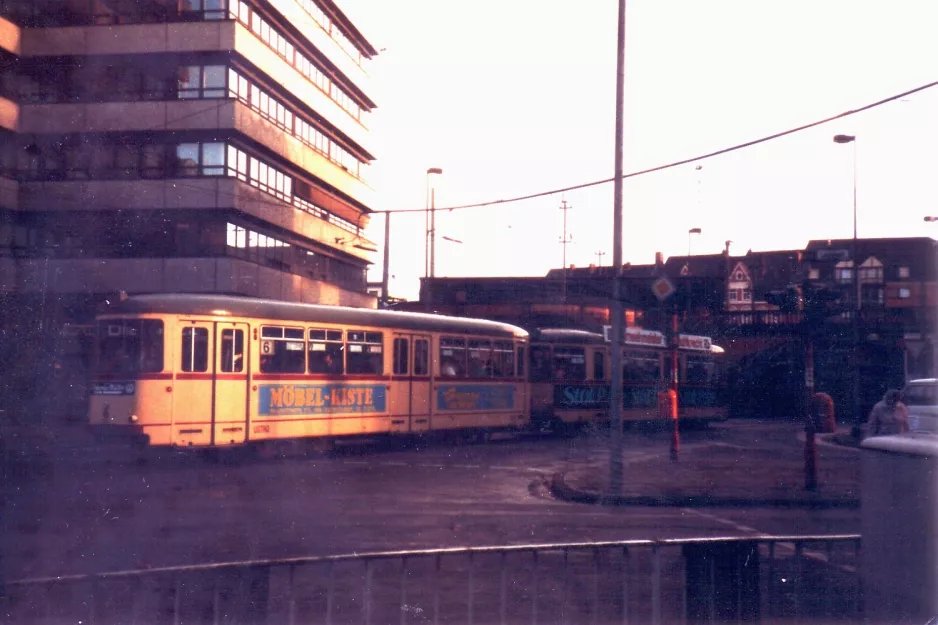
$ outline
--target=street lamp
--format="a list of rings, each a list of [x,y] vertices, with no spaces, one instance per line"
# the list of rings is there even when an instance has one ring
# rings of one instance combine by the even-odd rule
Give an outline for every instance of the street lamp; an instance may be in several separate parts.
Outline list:
[[[854,367],[853,375],[854,423],[854,436],[859,435],[859,425],[861,421],[860,412],[860,378],[859,374],[860,314],[862,305],[859,274],[860,268],[858,245],[857,220],[857,146],[856,136],[839,134],[833,137],[833,141],[838,144],[853,143],[853,229],[852,250],[853,266],[852,271],[854,296],[855,300],[854,311],[853,363]]]
[[[695,234],[700,235],[702,232],[701,228],[692,228],[688,230],[688,257],[692,256],[691,255],[691,236]]]
[[[938,222],[938,216],[925,216],[924,219],[925,222]]]
[[[431,174],[441,175],[444,171],[440,168],[433,167],[426,170],[426,203],[425,220],[426,224],[425,241],[425,277],[434,277],[435,245],[435,187],[431,195],[429,179]]]

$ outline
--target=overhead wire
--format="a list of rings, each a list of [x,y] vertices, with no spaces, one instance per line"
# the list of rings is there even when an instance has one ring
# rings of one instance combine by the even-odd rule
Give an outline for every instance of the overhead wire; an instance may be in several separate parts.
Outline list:
[[[712,158],[770,141],[854,115],[880,106],[918,92],[938,86],[938,80],[929,83],[851,110],[813,122],[707,153],[624,174],[621,179],[627,179],[649,174]],[[434,208],[438,211],[449,211],[493,206],[524,201],[607,184],[614,181],[614,177],[505,199]],[[426,208],[417,209],[396,209],[373,211],[373,213],[382,214],[425,212]]]

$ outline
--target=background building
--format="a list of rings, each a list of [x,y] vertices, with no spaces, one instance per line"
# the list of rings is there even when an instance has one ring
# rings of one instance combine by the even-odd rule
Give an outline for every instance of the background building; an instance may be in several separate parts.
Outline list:
[[[709,335],[726,350],[728,395],[733,414],[791,418],[799,414],[804,373],[801,346],[806,329],[801,290],[822,290],[831,297],[825,319],[811,331],[815,347],[815,380],[817,388],[832,395],[842,419],[865,415],[887,388],[901,386],[906,379],[936,376],[934,345],[938,316],[938,242],[929,238],[858,239],[860,301],[858,315],[853,276],[853,240],[811,241],[805,249],[713,255],[657,257],[655,264],[623,266],[621,291],[626,309],[627,323],[668,331],[672,314],[677,312],[683,332]],[[609,298],[612,292],[613,267],[570,267],[552,270],[544,277],[502,278],[435,278],[422,281],[421,301],[404,304],[404,308],[504,320],[527,328],[563,326],[597,330],[609,322]],[[657,298],[652,287],[664,279],[671,283],[674,292],[662,301]]]
[[[0,60],[3,64],[0,104],[0,289],[3,362],[16,363],[14,377],[5,376],[0,401],[10,414],[24,412],[13,400],[39,388],[46,403],[28,406],[30,413],[69,412],[82,416],[89,343],[87,331],[98,302],[127,292],[213,292],[372,308],[377,300],[366,291],[366,270],[376,246],[362,236],[375,200],[366,176],[373,157],[368,148],[368,115],[373,108],[367,64],[377,52],[332,0],[1,0],[0,5]]]

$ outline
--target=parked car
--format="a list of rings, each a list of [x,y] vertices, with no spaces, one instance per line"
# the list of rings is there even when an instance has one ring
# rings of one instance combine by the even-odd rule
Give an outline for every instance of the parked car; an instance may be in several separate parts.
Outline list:
[[[938,379],[932,378],[928,379],[920,379],[909,381],[903,390],[903,401],[907,405],[909,414],[909,427],[911,432],[926,432],[938,434]]]

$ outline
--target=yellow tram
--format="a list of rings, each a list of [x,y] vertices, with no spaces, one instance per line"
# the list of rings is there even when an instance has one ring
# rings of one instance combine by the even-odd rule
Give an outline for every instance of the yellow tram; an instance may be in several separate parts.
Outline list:
[[[330,442],[340,437],[422,433],[443,430],[462,430],[482,435],[498,430],[516,430],[528,426],[530,409],[524,368],[528,333],[510,324],[425,314],[302,304],[219,295],[171,294],[133,296],[111,304],[99,315],[96,369],[89,410],[90,426],[102,435],[129,436],[151,446],[219,447],[282,439],[322,439]]]

